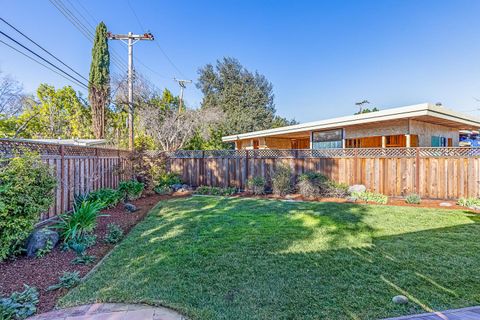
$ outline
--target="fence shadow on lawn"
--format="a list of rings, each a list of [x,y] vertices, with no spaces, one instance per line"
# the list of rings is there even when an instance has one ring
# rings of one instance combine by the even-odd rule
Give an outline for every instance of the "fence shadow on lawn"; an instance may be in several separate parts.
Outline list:
[[[368,319],[478,304],[479,300],[476,271],[480,261],[480,218],[472,216],[464,217],[460,225],[452,223],[447,227],[377,237],[379,231],[367,221],[372,207],[354,204],[310,203],[291,203],[278,201],[216,198],[212,199],[195,197],[161,203],[142,224],[138,225],[99,270],[83,285],[71,292],[62,303],[67,305],[97,301],[136,302],[166,305],[195,318],[283,318]],[[398,294],[406,294],[412,302],[404,306],[391,304],[391,297]]]

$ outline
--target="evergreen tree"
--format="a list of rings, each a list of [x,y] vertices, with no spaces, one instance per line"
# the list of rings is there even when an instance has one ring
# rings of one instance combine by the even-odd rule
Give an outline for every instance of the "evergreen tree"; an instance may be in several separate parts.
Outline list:
[[[110,64],[110,59],[107,38],[107,26],[102,22],[100,22],[96,29],[94,44],[92,51],[92,59],[89,77],[89,99],[92,110],[92,121],[94,136],[98,139],[104,138],[105,130],[105,109],[109,101],[110,93],[110,74],[109,70]]]

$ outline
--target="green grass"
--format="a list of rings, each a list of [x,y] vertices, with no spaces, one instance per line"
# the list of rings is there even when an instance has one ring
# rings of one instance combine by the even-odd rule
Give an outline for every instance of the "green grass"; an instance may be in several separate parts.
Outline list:
[[[171,307],[193,319],[370,319],[480,304],[480,218],[465,212],[406,207],[376,206],[353,204],[314,203],[208,197],[192,197],[161,202],[128,236],[96,272],[83,284],[69,292],[59,303],[63,307],[99,301],[114,302],[146,303]],[[411,302],[404,306],[392,304],[391,299],[396,294],[407,294]]]

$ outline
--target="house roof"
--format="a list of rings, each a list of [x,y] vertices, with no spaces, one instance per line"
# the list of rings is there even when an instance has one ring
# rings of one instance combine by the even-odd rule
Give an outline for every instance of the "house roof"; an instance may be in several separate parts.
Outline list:
[[[326,129],[332,129],[377,122],[402,119],[413,119],[447,126],[464,130],[478,130],[480,127],[480,119],[429,103],[420,104],[407,106],[382,110],[374,112],[335,118],[282,127],[227,136],[223,137],[221,141],[228,142],[245,139],[261,137],[283,135],[309,131],[316,131]]]

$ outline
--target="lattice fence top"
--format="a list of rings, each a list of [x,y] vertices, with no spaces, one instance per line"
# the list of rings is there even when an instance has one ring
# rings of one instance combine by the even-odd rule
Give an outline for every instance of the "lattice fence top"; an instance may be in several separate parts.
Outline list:
[[[19,141],[8,139],[0,139],[0,156],[5,157],[11,156],[17,153],[21,153],[25,151],[32,151],[44,156],[61,155],[63,150],[63,156],[80,157],[92,157],[96,156],[101,157],[128,157],[131,151],[114,149],[110,148],[64,145],[49,143],[33,142]]]
[[[165,152],[165,155],[171,158],[186,159],[219,158],[255,158],[259,159],[276,158],[295,158],[299,159],[314,158],[411,158],[416,158],[417,156],[423,158],[476,158],[480,157],[480,148],[454,147],[420,147],[418,148],[358,148],[336,149],[304,150],[306,149],[284,149],[286,150],[272,149],[240,150],[208,150],[204,151],[198,150],[180,150],[173,152]],[[148,151],[146,155],[153,156],[158,155],[162,152],[154,151]]]

